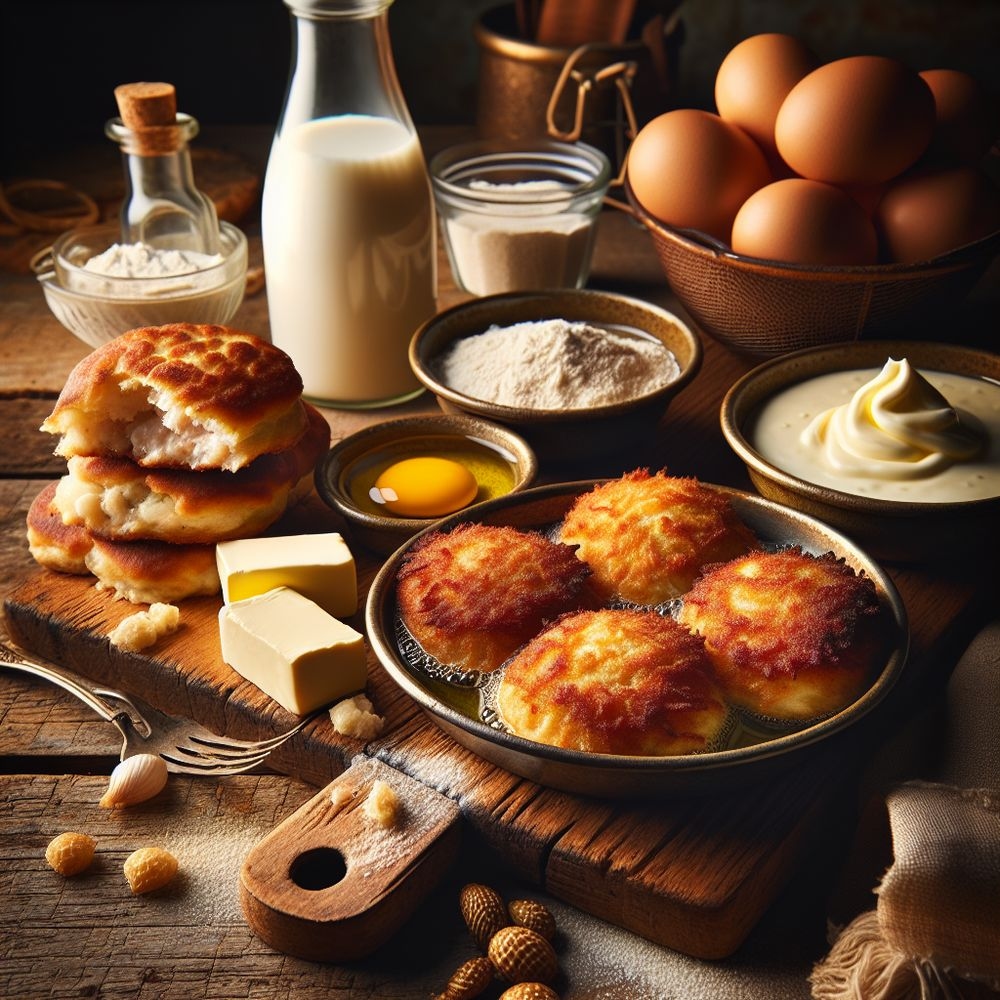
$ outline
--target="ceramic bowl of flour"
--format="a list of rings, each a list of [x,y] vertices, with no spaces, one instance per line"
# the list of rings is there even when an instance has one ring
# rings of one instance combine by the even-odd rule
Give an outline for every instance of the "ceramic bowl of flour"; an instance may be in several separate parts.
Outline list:
[[[605,458],[641,445],[663,417],[672,399],[696,377],[703,356],[699,337],[677,316],[656,306],[621,294],[590,290],[568,289],[493,295],[472,300],[438,314],[419,328],[410,343],[409,361],[419,381],[435,395],[442,411],[477,416],[509,427],[526,437],[542,462],[585,467],[589,460]]]
[[[42,287],[49,308],[61,324],[80,339],[95,348],[132,328],[182,322],[210,324],[226,322],[233,316],[244,298],[248,257],[248,241],[240,229],[224,221],[220,225],[219,253],[209,256],[177,251],[151,251],[140,246],[119,245],[120,229],[116,224],[90,227],[67,232],[34,258],[31,265]]]

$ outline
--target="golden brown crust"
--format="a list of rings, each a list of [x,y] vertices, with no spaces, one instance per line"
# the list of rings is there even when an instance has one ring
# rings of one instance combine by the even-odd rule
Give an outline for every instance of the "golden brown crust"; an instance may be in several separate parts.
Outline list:
[[[757,552],[709,569],[685,597],[678,621],[702,636],[730,700],[758,715],[775,719],[805,721],[842,709],[858,697],[885,647],[885,620],[873,582],[833,555],[813,556],[796,547],[773,553]]]
[[[691,478],[668,477],[661,471],[652,476],[643,468],[601,485],[580,497],[566,515],[560,530],[561,541],[579,546],[577,555],[593,569],[595,586],[607,601],[617,597],[641,605],[658,605],[686,592],[704,565],[733,558],[759,546],[756,537],[737,516],[727,496]]]
[[[41,565],[63,573],[85,575],[88,571],[84,560],[92,545],[89,534],[81,526],[65,525],[54,504],[57,482],[51,482],[40,491],[29,507],[26,521],[29,550],[34,559]]]
[[[27,528],[30,552],[39,564],[55,571],[79,575],[94,574],[99,589],[113,590],[116,596],[134,603],[171,602],[191,596],[217,593],[220,589],[214,545],[173,545],[162,542],[116,542],[94,537],[82,527],[63,524],[52,503],[56,485],[53,481],[44,488],[29,507]]]
[[[478,524],[464,524],[447,533],[435,532],[424,537],[407,552],[397,575],[397,598],[402,620],[426,652],[443,663],[469,670],[489,671],[500,665],[516,648],[539,631],[545,621],[579,605],[589,571],[576,558],[572,548],[553,542],[538,533]]]
[[[190,597],[214,595],[220,592],[221,584],[218,574],[214,545],[174,545],[157,541],[116,542],[94,537],[92,547],[86,558],[87,567],[97,579],[98,589],[113,590],[116,597],[135,603],[174,602]]]
[[[506,667],[498,695],[498,707],[502,720],[517,734],[542,743],[587,752],[632,755],[679,755],[708,749],[724,729],[728,711],[702,642],[672,619],[650,611],[600,610],[565,615],[521,649]]]
[[[291,447],[305,430],[307,419],[300,398],[303,384],[288,355],[256,336],[222,326],[181,323],[130,330],[89,354],[72,370],[54,408],[41,429],[62,436],[58,454],[125,455],[143,464],[236,469],[262,455]],[[130,425],[159,411],[169,429],[182,434],[189,428],[208,430],[231,439],[232,460],[197,459],[188,462],[160,454],[148,462],[143,442],[129,439]],[[95,420],[109,423],[107,430],[95,433],[84,425]]]
[[[60,482],[54,504],[66,524],[81,525],[96,535],[117,540],[159,540],[178,544],[211,543],[258,533],[280,518],[302,477],[311,481],[316,464],[329,447],[331,429],[320,412],[307,404],[308,430],[291,449],[261,457],[237,472],[211,470],[147,469],[121,457],[79,456],[69,459],[69,475]]]

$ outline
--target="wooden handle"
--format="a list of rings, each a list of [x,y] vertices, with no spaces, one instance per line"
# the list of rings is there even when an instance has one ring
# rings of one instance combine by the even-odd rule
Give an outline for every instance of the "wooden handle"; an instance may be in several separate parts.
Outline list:
[[[357,758],[346,771],[273,830],[249,852],[240,872],[240,898],[244,914],[252,930],[276,950],[314,961],[350,961],[369,955],[391,937],[435,886],[458,855],[462,819],[456,802],[376,760]],[[398,816],[392,825],[384,828],[366,812],[365,804],[376,780],[386,783],[399,800]]]

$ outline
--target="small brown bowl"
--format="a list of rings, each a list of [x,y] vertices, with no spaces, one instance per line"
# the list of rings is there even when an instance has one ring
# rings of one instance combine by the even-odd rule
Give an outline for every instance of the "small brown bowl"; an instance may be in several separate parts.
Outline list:
[[[494,421],[521,432],[544,462],[567,463],[608,456],[641,444],[662,418],[671,400],[695,377],[702,361],[702,346],[696,334],[679,318],[666,310],[630,297],[609,292],[573,289],[501,294],[477,298],[440,313],[417,329],[409,348],[410,363],[418,379],[434,393],[443,412],[464,413]],[[667,385],[618,403],[579,409],[542,409],[505,405],[471,397],[448,387],[437,372],[437,362],[454,341],[490,328],[546,319],[560,319],[636,329],[661,341],[675,355],[681,374]]]
[[[318,491],[327,504],[349,521],[352,536],[365,546],[381,554],[391,553],[411,537],[438,521],[437,517],[407,517],[379,513],[365,508],[351,495],[354,476],[363,476],[380,462],[393,461],[438,450],[467,449],[486,455],[496,466],[509,466],[510,488],[481,487],[475,503],[523,490],[532,484],[537,474],[537,459],[529,445],[518,435],[504,427],[467,416],[430,415],[397,419],[373,425],[345,438],[333,447],[317,467],[315,480]]]
[[[878,499],[844,492],[803,480],[790,474],[763,458],[746,435],[757,408],[778,392],[808,378],[832,372],[863,368],[881,368],[889,357],[907,359],[914,368],[1000,380],[1000,354],[955,345],[896,340],[863,342],[802,350],[758,365],[734,384],[724,398],[721,409],[722,431],[732,449],[744,462],[754,486],[762,496],[815,517],[842,531],[876,557],[904,564],[963,558],[998,547],[997,525],[1000,521],[1000,496],[966,502],[914,502]]]

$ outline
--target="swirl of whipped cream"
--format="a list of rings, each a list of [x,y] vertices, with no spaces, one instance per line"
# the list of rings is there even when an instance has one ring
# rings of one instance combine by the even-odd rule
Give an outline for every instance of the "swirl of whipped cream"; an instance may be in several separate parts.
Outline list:
[[[969,460],[982,451],[986,441],[984,433],[970,414],[963,418],[932,385],[904,359],[899,361],[890,358],[876,377],[860,387],[846,404],[831,408],[816,416],[802,432],[801,442],[808,447],[817,449],[824,464],[839,474],[898,480],[930,476],[955,463]]]

